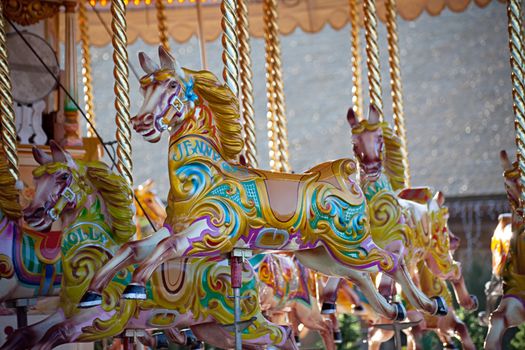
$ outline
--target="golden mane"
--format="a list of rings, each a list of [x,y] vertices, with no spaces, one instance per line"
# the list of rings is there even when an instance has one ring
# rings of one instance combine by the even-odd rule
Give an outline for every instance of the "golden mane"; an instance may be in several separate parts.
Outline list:
[[[184,69],[186,74],[193,77],[194,81],[194,89],[197,95],[205,101],[214,114],[214,122],[218,132],[218,136],[222,150],[222,154],[226,160],[235,161],[245,145],[242,136],[242,126],[240,122],[239,103],[238,99],[233,93],[225,84],[221,84],[215,75],[208,71],[193,71],[188,69]]]
[[[383,163],[385,173],[388,177],[392,186],[395,191],[405,188],[408,186],[405,175],[407,170],[401,145],[401,140],[393,131],[391,127],[387,123],[383,123],[382,128],[385,150],[385,157]]]
[[[22,215],[22,211],[21,206],[19,202],[19,192],[16,186],[16,182],[10,172],[8,165],[4,162],[0,162],[0,210],[11,220],[19,219]]]
[[[101,194],[112,222],[112,236],[118,244],[126,243],[134,234],[136,228],[134,224],[133,217],[134,213],[132,208],[133,202],[133,193],[131,189],[127,184],[123,177],[114,173],[105,163],[99,162],[91,162],[87,164],[86,176],[96,189]]]

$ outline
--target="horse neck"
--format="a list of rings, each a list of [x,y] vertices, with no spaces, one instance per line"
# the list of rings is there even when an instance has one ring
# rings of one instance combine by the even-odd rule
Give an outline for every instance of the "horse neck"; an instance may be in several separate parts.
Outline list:
[[[170,162],[181,163],[185,163],[190,159],[203,156],[209,158],[215,162],[224,159],[220,152],[220,141],[217,134],[217,130],[213,123],[213,116],[211,111],[206,105],[200,105],[195,108],[192,116],[188,117],[186,122],[175,132],[171,135],[170,142]]]
[[[73,210],[65,212],[62,218],[63,225],[62,253],[64,254],[69,251],[81,248],[83,244],[92,243],[91,241],[98,241],[103,243],[105,248],[111,251],[116,251],[119,246],[112,238],[112,222],[103,199],[101,195],[96,191],[92,194],[88,195],[85,203]],[[73,241],[73,244],[68,244]]]
[[[9,219],[7,215],[0,210],[0,255],[12,256],[12,248],[14,243],[14,239],[15,231],[19,226],[19,221]]]
[[[393,191],[390,181],[387,175],[386,175],[384,167],[382,167],[381,173],[377,180],[368,180],[367,175],[364,170],[364,167],[360,167],[359,180],[362,189],[368,201],[375,196],[379,192],[383,190],[389,191]]]

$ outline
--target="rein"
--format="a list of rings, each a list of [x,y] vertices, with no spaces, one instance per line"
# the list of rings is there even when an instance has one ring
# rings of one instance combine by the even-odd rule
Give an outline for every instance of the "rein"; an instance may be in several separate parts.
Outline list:
[[[177,83],[177,87],[174,93],[169,96],[168,100],[168,104],[161,113],[154,116],[155,126],[158,131],[162,132],[167,130],[174,117],[179,118],[184,114],[185,109],[185,105],[186,99],[183,101],[179,96],[182,90],[181,85]]]
[[[69,204],[74,203],[76,196],[74,191],[72,188],[73,181],[73,177],[74,176],[70,175],[66,183],[62,189],[59,193],[59,197],[57,201],[53,207],[47,211],[47,213],[53,222],[58,220],[61,214],[65,207]]]

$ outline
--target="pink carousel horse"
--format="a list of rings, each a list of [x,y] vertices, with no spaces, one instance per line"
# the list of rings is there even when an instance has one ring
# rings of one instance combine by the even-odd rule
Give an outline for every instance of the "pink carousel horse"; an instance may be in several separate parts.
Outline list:
[[[144,102],[137,116],[132,119],[134,129],[149,142],[157,142],[165,130],[170,132],[168,171],[171,186],[168,198],[167,219],[164,228],[148,239],[124,245],[117,256],[97,273],[83,301],[100,302],[104,288],[117,271],[130,264],[139,264],[133,275],[132,282],[123,294],[125,298],[146,299],[145,285],[158,266],[168,259],[228,254],[235,249],[293,251],[304,265],[325,274],[350,278],[363,292],[375,310],[389,318],[404,318],[404,311],[400,304],[390,304],[377,291],[370,277],[369,272],[382,271],[400,283],[417,305],[430,312],[443,309],[439,301],[416,299],[415,287],[403,269],[397,268],[398,255],[377,247],[370,234],[365,197],[351,177],[356,173],[356,163],[349,158],[324,163],[303,174],[284,174],[249,168],[237,163],[243,144],[236,96],[210,72],[184,70],[178,67],[173,57],[160,46],[160,68],[145,54],[139,54],[141,65],[147,74],[140,80]]]
[[[61,250],[64,273],[62,279],[59,308],[56,312],[37,324],[17,330],[2,347],[2,350],[27,348],[50,349],[61,344],[76,342],[89,342],[107,337],[119,336],[125,329],[154,330],[168,330],[171,337],[184,344],[188,337],[178,330],[190,328],[197,337],[210,344],[222,348],[232,347],[234,343],[232,327],[233,319],[233,301],[227,296],[232,294],[228,261],[217,257],[207,257],[196,259],[182,259],[167,261],[160,265],[148,283],[147,290],[150,297],[148,301],[119,300],[120,295],[131,278],[133,267],[124,268],[111,280],[105,291],[104,304],[88,309],[77,308],[80,298],[86,291],[92,277],[117,251],[121,244],[129,240],[135,233],[133,218],[133,199],[131,191],[122,177],[114,174],[105,163],[75,161],[56,144],[51,143],[52,158],[34,148],[35,158],[40,165],[34,172],[36,191],[33,201],[23,212],[28,225],[43,233],[60,217],[62,224]],[[290,330],[267,321],[261,313],[254,271],[246,262],[243,266],[241,294],[243,298],[241,309],[246,318],[243,323],[246,328],[242,334],[244,346],[248,349],[261,349],[271,345],[286,349],[297,349]]]
[[[399,269],[408,275],[418,261],[424,260],[433,273],[452,282],[461,305],[469,309],[477,307],[477,297],[468,294],[461,271],[459,263],[454,260],[451,254],[448,226],[448,209],[443,206],[444,198],[439,191],[433,196],[429,188],[405,188],[403,158],[398,140],[387,123],[379,121],[379,115],[376,109],[371,105],[368,119],[359,122],[350,108],[347,117],[352,130],[352,140],[354,151],[359,163],[361,187],[364,191],[369,209],[372,239],[382,248],[400,256]],[[403,292],[412,305],[419,310],[431,310],[433,314],[446,315],[446,304],[442,297],[436,296],[437,308],[431,309],[436,305],[414,285],[409,288],[402,286]],[[384,296],[394,295],[392,280],[383,273],[379,289]],[[408,282],[414,283],[411,278],[407,277]]]
[[[512,327],[516,327],[525,322],[525,226],[523,222],[523,213],[520,204],[520,194],[523,189],[521,184],[519,171],[517,163],[511,164],[506,152],[502,150],[501,158],[504,174],[505,186],[512,212],[512,221],[511,225],[512,231],[508,252],[505,256],[501,273],[503,281],[503,295],[500,303],[496,310],[490,315],[488,332],[485,341],[485,349],[496,350],[501,349],[503,336],[506,330]]]

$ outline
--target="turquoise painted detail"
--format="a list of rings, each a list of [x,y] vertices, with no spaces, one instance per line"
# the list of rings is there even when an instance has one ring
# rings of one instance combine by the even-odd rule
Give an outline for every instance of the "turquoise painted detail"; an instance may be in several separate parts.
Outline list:
[[[327,223],[332,231],[341,238],[348,241],[349,244],[353,244],[362,238],[365,233],[365,227],[361,224],[364,216],[366,203],[364,202],[358,206],[353,206],[338,197],[330,195],[322,200],[318,200],[319,192],[316,188],[311,199],[311,209],[315,214],[310,221],[310,226],[314,229],[318,226],[320,222]],[[329,208],[329,213],[327,214],[321,212],[316,203],[323,203],[324,207]],[[345,228],[344,231],[339,230],[337,226]],[[338,224],[336,227],[334,220],[338,220]],[[351,254],[350,256],[357,257],[357,254]]]
[[[388,178],[386,174],[382,173],[377,181],[371,183],[367,183],[364,189],[364,192],[365,196],[368,201],[372,199],[375,195],[381,191],[385,190],[386,191],[392,191],[393,193],[393,189]]]

